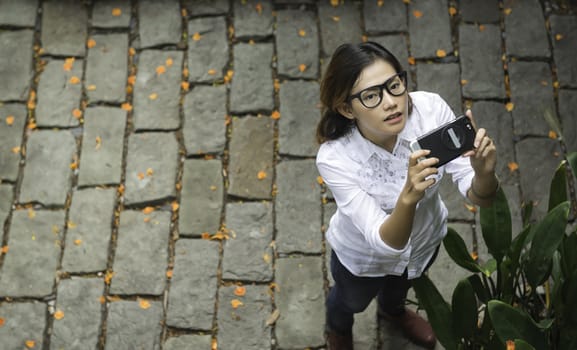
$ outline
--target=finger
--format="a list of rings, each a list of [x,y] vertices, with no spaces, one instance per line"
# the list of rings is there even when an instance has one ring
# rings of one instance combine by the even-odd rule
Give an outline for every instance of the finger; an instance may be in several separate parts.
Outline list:
[[[479,128],[475,136],[474,144],[473,144],[475,148],[479,148],[483,139],[486,135],[487,134],[486,129],[482,128]]]
[[[469,119],[473,125],[476,131],[477,127],[476,122],[475,122],[472,111],[469,109],[467,109],[465,113],[465,114]]]
[[[411,154],[409,158],[409,167],[411,167],[415,166],[420,158],[424,158],[428,155],[429,155],[431,151],[430,150],[422,149],[423,150],[419,150],[412,153]]]

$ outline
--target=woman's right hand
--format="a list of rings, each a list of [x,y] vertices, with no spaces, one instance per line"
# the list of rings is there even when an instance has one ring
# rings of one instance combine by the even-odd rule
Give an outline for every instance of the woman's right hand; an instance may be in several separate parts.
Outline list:
[[[404,188],[401,194],[401,199],[407,204],[416,205],[418,201],[422,199],[425,193],[426,189],[434,185],[436,180],[432,177],[427,179],[430,175],[434,175],[438,173],[438,169],[434,166],[439,162],[438,158],[425,158],[430,152],[429,150],[419,150],[412,153],[409,158],[409,163],[407,180]],[[419,161],[420,157],[424,159]]]

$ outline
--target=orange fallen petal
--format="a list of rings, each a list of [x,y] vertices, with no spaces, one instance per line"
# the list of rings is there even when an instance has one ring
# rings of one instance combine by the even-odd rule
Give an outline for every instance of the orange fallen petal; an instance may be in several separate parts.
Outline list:
[[[509,112],[511,112],[514,108],[514,103],[510,102],[508,102],[505,106],[506,110]]]
[[[64,312],[60,310],[58,310],[54,313],[54,317],[56,320],[60,320],[64,318]]]
[[[67,223],[67,228],[72,229],[76,228],[77,226],[77,224],[70,220]]]
[[[156,93],[152,93],[149,95],[149,99],[152,100],[156,100],[158,98],[158,94]]]
[[[143,172],[139,172],[137,175],[137,177],[139,180],[143,180],[145,178],[145,174]]]
[[[78,169],[78,163],[76,162],[74,162],[70,164],[70,169],[74,170]]]
[[[455,7],[451,6],[450,8],[449,6],[449,12],[450,16],[455,16],[457,13],[457,9]]]
[[[136,76],[134,75],[130,75],[127,79],[128,84],[133,85],[135,84],[136,80]]]
[[[96,89],[96,85],[92,84],[90,85],[88,85],[86,89],[88,90],[86,91],[95,91]]]
[[[25,342],[25,346],[30,349],[35,347],[35,341],[33,340],[28,340],[26,341]]]
[[[210,75],[215,75],[217,73],[215,69],[209,69],[207,73]]]
[[[161,65],[157,67],[156,70],[157,75],[160,75],[166,72],[166,67],[165,67],[162,65]]]
[[[192,35],[192,39],[193,41],[197,41],[201,40],[202,36],[201,37],[200,33],[196,32]]]
[[[414,65],[416,64],[415,59],[413,56],[409,56],[408,59],[409,66],[410,65]]]
[[[169,57],[169,58],[166,59],[165,63],[167,67],[169,67],[173,65],[173,59]]]
[[[78,246],[82,244],[82,240],[80,239],[76,239],[75,241],[74,239],[74,243],[77,247]]]
[[[9,250],[9,246],[7,245],[3,246],[0,250],[0,253],[5,254],[7,254]]]
[[[237,299],[233,299],[232,301],[231,299],[231,305],[233,309],[237,309],[239,307],[244,305],[241,301]]]
[[[131,47],[129,49],[129,56],[131,56],[131,57],[135,55],[136,53],[136,52],[135,48]]]
[[[63,65],[63,69],[66,71],[70,71],[72,69],[75,59],[76,58],[73,57],[65,59],[65,61]]]
[[[21,149],[21,147],[19,146],[15,146],[17,147],[14,147],[11,149],[12,153],[16,154],[20,153]]]
[[[145,207],[142,211],[143,214],[147,215],[155,211],[155,208],[150,206],[146,206],[148,207]]]
[[[485,26],[481,24],[480,26],[479,24],[479,31],[483,32],[485,30]]]
[[[472,258],[472,259],[476,261],[478,258],[478,253],[473,251],[473,252],[470,253],[470,255]]]
[[[515,342],[512,340],[507,340],[506,343],[506,350],[515,350]]]
[[[476,213],[477,211],[477,207],[473,205],[466,203],[465,202],[465,206],[468,211],[472,213]]]
[[[510,172],[514,172],[514,171],[518,170],[519,166],[518,163],[514,162],[510,162],[508,163],[508,167],[510,171]]]
[[[338,16],[332,16],[332,20],[335,22],[339,22],[340,21],[340,17]]]
[[[555,40],[558,41],[562,40],[563,39],[563,35],[561,34],[556,34],[555,36]]]
[[[217,344],[217,339],[213,338],[211,341],[211,350],[217,350],[218,345],[217,347],[218,342]]]
[[[256,10],[259,15],[263,14],[262,13],[263,7],[262,9],[262,5],[260,2],[256,4],[255,7]]]
[[[5,322],[4,318],[1,318],[0,316],[0,328],[4,326]]]
[[[306,35],[306,31],[303,29],[299,29],[298,34],[300,37],[305,37]]]
[[[101,137],[99,136],[97,136],[95,140],[95,150],[96,150],[100,149],[102,141]]]
[[[139,306],[140,308],[145,310],[151,307],[151,306],[150,302],[144,299],[139,299]]]
[[[446,57],[446,51],[442,49],[438,49],[436,52],[436,56],[440,58]]]
[[[330,4],[334,7],[337,7],[339,4],[339,0],[330,0]]]
[[[76,76],[72,76],[69,80],[69,83],[74,84],[76,84],[80,83],[80,79]]]
[[[410,4],[410,0],[403,0],[403,3],[408,4]]]
[[[320,185],[322,185],[324,182],[323,178],[321,176],[317,176],[317,183]]]
[[[189,86],[190,86],[189,82],[182,82],[181,85],[182,90],[187,91],[189,90]]]
[[[130,103],[126,102],[125,104],[124,102],[121,106],[122,109],[129,112],[130,111],[132,111],[132,105]]]
[[[271,118],[275,120],[281,119],[280,118],[280,112],[275,110],[271,115]]]
[[[105,276],[104,280],[105,284],[110,284],[111,280],[113,277],[114,276],[114,272],[110,271],[107,271],[105,275]]]
[[[504,11],[505,15],[510,15],[512,13],[512,9],[510,8],[505,8]]]
[[[300,64],[299,66],[299,70],[300,72],[304,72],[307,68],[306,64]]]
[[[82,117],[82,111],[80,109],[76,108],[72,111],[72,116],[73,114],[74,118],[79,119]]]
[[[173,270],[168,270],[166,273],[166,277],[170,279],[173,277]]]
[[[275,92],[278,92],[280,89],[280,83],[279,79],[274,79],[273,87],[274,87]]]
[[[154,170],[151,168],[147,168],[146,173],[146,175],[150,177],[151,176],[154,174]]]
[[[86,44],[88,48],[92,48],[96,46],[96,41],[92,38],[90,38],[87,42],[87,44]]]
[[[469,81],[465,79],[461,79],[461,85],[466,85],[468,82]]]
[[[187,11],[184,7],[181,11],[181,16],[183,17],[187,17],[188,13],[187,15]]]
[[[414,10],[412,13],[415,18],[420,18],[424,15],[423,14],[422,12],[418,10]]]
[[[237,286],[234,291],[234,294],[237,296],[241,297],[245,295],[246,293],[246,288],[242,286]]]
[[[210,234],[208,232],[205,232],[201,233],[201,238],[207,240],[211,239],[210,238]]]
[[[382,7],[384,4],[384,0],[377,0],[377,5],[378,7]]]
[[[11,116],[7,116],[5,120],[6,124],[10,126],[13,125],[15,119],[14,116],[10,115]]]
[[[119,17],[117,16],[121,16],[122,12],[120,8],[113,8],[112,11],[112,16]]]
[[[557,139],[558,137],[556,132],[552,130],[550,130],[548,134],[548,137],[552,139]]]
[[[148,217],[144,217],[143,222],[147,223],[150,222],[151,218],[147,216]]]

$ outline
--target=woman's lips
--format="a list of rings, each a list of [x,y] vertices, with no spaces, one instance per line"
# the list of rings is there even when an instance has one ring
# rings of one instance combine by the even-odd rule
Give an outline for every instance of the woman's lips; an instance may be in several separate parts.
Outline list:
[[[387,116],[384,121],[387,122],[395,122],[399,121],[402,116],[402,113],[400,112]]]

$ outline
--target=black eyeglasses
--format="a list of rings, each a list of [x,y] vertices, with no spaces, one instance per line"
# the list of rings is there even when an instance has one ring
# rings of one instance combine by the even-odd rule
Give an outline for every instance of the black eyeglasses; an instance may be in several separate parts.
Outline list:
[[[387,80],[383,84],[370,87],[363,90],[356,94],[350,96],[348,100],[351,101],[357,97],[366,108],[375,108],[381,103],[383,96],[383,89],[393,96],[399,96],[406,92],[406,78],[407,74],[406,71],[401,71]]]

